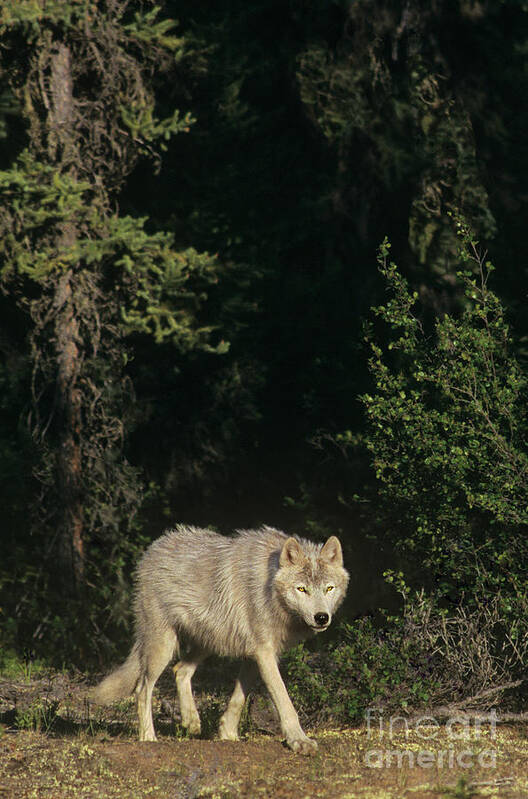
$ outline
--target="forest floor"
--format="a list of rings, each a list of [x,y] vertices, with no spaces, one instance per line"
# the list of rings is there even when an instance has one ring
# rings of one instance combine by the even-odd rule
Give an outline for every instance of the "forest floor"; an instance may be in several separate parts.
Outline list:
[[[454,725],[451,729],[432,720],[406,723],[402,719],[393,725],[392,734],[385,725],[381,738],[377,724],[335,730],[326,725],[306,729],[319,743],[319,750],[312,758],[292,754],[282,743],[276,722],[265,697],[255,697],[243,724],[246,732],[239,743],[214,740],[214,731],[226,697],[197,686],[197,694],[204,730],[202,739],[185,738],[179,724],[176,698],[169,672],[161,678],[155,699],[155,719],[159,740],[156,744],[137,742],[135,710],[131,699],[108,708],[95,708],[82,698],[86,688],[81,678],[59,673],[35,676],[28,672],[17,678],[0,676],[0,799],[92,797],[132,799],[151,796],[161,799],[305,799],[326,798],[399,799],[403,797],[457,797],[461,799],[495,796],[504,799],[528,796],[528,728],[521,724]]]

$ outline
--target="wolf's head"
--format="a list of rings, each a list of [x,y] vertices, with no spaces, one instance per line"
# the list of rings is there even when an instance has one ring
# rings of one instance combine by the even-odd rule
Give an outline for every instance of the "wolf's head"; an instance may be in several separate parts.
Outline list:
[[[291,537],[284,542],[279,559],[279,568],[275,576],[274,583],[278,598],[285,607],[315,633],[321,632],[327,629],[331,622],[333,614],[342,602],[346,593],[349,577],[348,573],[343,566],[343,558],[341,545],[337,537],[331,536],[323,546],[307,541]]]

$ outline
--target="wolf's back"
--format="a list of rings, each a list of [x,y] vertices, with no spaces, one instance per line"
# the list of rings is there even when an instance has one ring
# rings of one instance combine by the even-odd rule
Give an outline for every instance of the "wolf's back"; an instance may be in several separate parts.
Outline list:
[[[139,641],[152,639],[153,631],[172,628],[180,639],[195,644],[203,650],[222,656],[245,657],[255,650],[261,637],[268,637],[268,628],[273,625],[270,608],[272,575],[277,566],[281,546],[286,538],[285,534],[271,528],[237,532],[234,536],[226,537],[209,530],[179,525],[155,541],[144,554],[137,569],[135,610],[136,614],[136,633]]]

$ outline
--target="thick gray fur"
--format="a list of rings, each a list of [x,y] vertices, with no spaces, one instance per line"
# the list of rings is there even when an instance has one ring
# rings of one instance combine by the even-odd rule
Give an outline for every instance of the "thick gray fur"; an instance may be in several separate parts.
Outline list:
[[[140,741],[155,741],[151,704],[153,685],[177,651],[181,661],[174,667],[183,725],[192,735],[200,734],[200,720],[192,693],[191,679],[198,665],[210,654],[244,658],[244,662],[226,710],[221,718],[219,732],[221,739],[234,740],[238,739],[238,726],[245,699],[258,670],[278,711],[283,735],[293,751],[309,754],[317,748],[316,742],[304,734],[278,668],[278,657],[287,648],[328,627],[335,611],[344,599],[349,577],[344,567],[340,541],[333,535],[324,545],[293,537],[270,527],[238,532],[234,537],[224,537],[208,530],[178,525],[154,542],[143,555],[137,570],[135,601],[135,642],[127,661],[94,688],[89,699],[105,704],[135,693],[137,698]]]

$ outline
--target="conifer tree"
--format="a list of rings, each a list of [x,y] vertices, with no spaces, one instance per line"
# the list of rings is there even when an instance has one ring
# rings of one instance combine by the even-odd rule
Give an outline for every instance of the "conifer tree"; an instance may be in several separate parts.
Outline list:
[[[125,179],[141,157],[151,157],[156,162],[170,137],[188,131],[193,121],[188,113],[157,119],[153,80],[157,70],[174,70],[187,54],[186,42],[174,34],[174,22],[161,18],[160,9],[151,3],[136,3],[126,0],[0,0],[1,67],[4,81],[18,102],[27,127],[27,138],[10,167],[0,173],[0,262],[2,289],[26,316],[32,375],[31,431],[38,453],[36,473],[43,492],[35,503],[34,524],[46,546],[47,563],[54,563],[55,586],[65,595],[81,600],[86,582],[86,545],[91,540],[98,548],[107,536],[117,541],[117,532],[134,514],[141,494],[134,470],[123,460],[121,448],[126,432],[126,410],[130,389],[123,369],[131,352],[126,339],[132,334],[151,336],[158,342],[171,342],[181,351],[199,348],[221,350],[224,345],[212,347],[209,327],[199,322],[209,283],[217,280],[215,259],[192,249],[178,250],[170,234],[147,230],[147,220],[119,215],[117,198]]]

